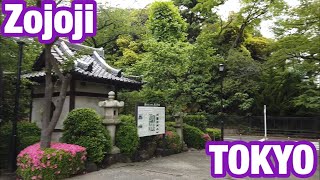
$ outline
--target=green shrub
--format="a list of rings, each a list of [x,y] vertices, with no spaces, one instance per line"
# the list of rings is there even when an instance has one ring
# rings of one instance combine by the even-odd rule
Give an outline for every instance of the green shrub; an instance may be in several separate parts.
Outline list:
[[[208,133],[212,140],[219,141],[221,138],[221,130],[216,128],[207,128],[206,131],[206,133]]]
[[[192,126],[196,127],[203,131],[207,128],[207,121],[205,116],[203,115],[188,115],[184,117],[184,123],[185,123]]]
[[[176,123],[174,122],[165,122],[165,125],[166,131],[171,131],[176,132],[176,131],[175,127],[174,127]]]
[[[18,167],[16,172],[19,178],[31,180],[37,180],[43,179],[48,180],[63,179],[71,176],[76,174],[80,172],[84,169],[84,163],[86,159],[86,153],[85,148],[77,145],[68,144],[60,143],[52,143],[50,148],[45,149],[41,151],[39,143],[37,143],[21,151],[17,158],[17,167]]]
[[[182,151],[182,143],[178,134],[174,131],[166,131],[165,136],[161,135],[159,135],[157,141],[158,147],[167,149],[171,149],[178,153]]]
[[[40,141],[40,137],[41,131],[37,126],[35,123],[31,123],[27,121],[21,121],[17,123],[17,151],[18,153],[23,149],[35,143]],[[12,126],[11,122],[10,122],[3,124],[0,128],[0,161],[4,163],[0,163],[0,167],[5,165],[6,162],[8,158],[9,149],[9,145],[11,140]]]
[[[41,130],[40,129],[35,123],[31,123],[27,121],[22,121],[18,123],[17,128],[19,142],[18,145],[18,151],[20,151],[33,144],[40,141]]]
[[[196,127],[185,124],[183,128],[183,134],[184,140],[188,147],[199,149],[203,149],[205,146],[206,139],[205,141],[204,136],[205,133],[198,128]]]
[[[129,123],[121,123],[118,127],[116,132],[115,143],[118,148],[120,148],[121,153],[129,154],[130,155],[134,153],[138,149],[139,145],[139,139],[137,130],[136,126],[133,125]]]
[[[121,115],[119,118],[122,123],[130,124],[136,126],[136,124],[135,117],[131,115]]]
[[[107,129],[103,126],[102,121],[98,114],[94,110],[90,109],[75,109],[69,113],[64,123],[64,130],[62,138],[63,142],[71,144],[76,144],[85,147],[87,150],[88,156],[88,160],[94,162],[98,163],[102,161],[104,157],[105,153],[111,152],[112,145],[111,138]]]
[[[21,121],[17,123],[17,149],[19,153],[20,151],[28,146],[40,141],[40,137],[41,131],[35,123],[31,123],[27,121]],[[9,145],[11,139],[10,139],[12,131],[12,126],[11,122],[4,124],[0,129],[0,141],[2,145]]]

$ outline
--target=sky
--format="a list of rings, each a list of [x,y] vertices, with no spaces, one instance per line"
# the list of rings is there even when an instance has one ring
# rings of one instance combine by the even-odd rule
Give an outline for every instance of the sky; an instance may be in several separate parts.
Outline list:
[[[156,0],[95,0],[98,2],[104,4],[108,7],[130,8],[143,8],[149,4],[155,1]],[[241,8],[240,4],[240,0],[228,0],[225,4],[219,7],[217,12],[222,18],[222,19],[226,20],[228,16],[231,11],[238,12]],[[272,32],[271,28],[273,24],[273,20],[269,20],[265,21],[262,21],[260,26],[260,30],[262,35],[268,38],[274,38],[274,34]],[[295,6],[299,5],[299,1],[297,0],[284,0],[291,6]]]

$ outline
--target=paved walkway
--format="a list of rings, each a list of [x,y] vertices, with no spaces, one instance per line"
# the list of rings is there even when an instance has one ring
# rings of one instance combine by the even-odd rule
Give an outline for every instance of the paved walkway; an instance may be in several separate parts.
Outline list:
[[[318,139],[310,139],[294,138],[276,137],[268,137],[268,141],[297,141],[306,140],[311,142],[315,147],[318,152],[319,150],[319,141],[316,140]],[[224,138],[224,140],[229,141],[241,140],[244,141],[260,141],[264,140],[264,137],[262,136],[228,136]]]
[[[133,180],[197,180],[208,180],[213,179],[210,175],[210,158],[206,155],[204,150],[200,151],[191,151],[166,157],[154,158],[146,162],[131,163],[125,164],[122,163],[116,164],[106,169],[84,175],[71,178],[69,180]],[[318,172],[311,178],[308,180],[319,180],[320,176],[319,173],[320,169],[318,169]],[[291,177],[288,179],[297,179],[299,178]],[[224,179],[232,179],[234,178],[227,177]],[[245,178],[249,180],[251,178]],[[287,178],[282,180],[288,180]]]
[[[205,151],[192,151],[169,156],[165,157],[158,158],[154,158],[148,161],[144,162],[130,163],[124,164],[122,163],[116,164],[106,169],[84,175],[72,178],[70,180],[111,180],[174,180],[178,179],[191,180],[202,180],[211,179],[210,172],[210,161],[209,157],[205,155]]]
[[[200,151],[191,151],[170,156],[166,157],[154,158],[150,160],[145,162],[129,163],[120,163],[113,165],[109,168],[94,172],[67,179],[70,180],[181,180],[209,180],[213,179],[210,175],[210,157],[206,155],[204,150]],[[238,140],[240,139],[246,141],[259,140],[263,137],[255,136],[229,136],[224,139],[230,141]],[[320,164],[318,170],[315,175],[308,180],[320,180]],[[284,138],[274,137],[268,140],[287,140]],[[280,179],[282,180],[286,180],[290,179],[299,180],[293,176],[287,179]],[[8,178],[1,176],[0,180],[7,180]],[[233,178],[227,177],[223,179],[231,179]],[[300,139],[290,139],[293,140],[302,140]],[[309,141],[315,141],[314,139]],[[249,180],[251,178],[245,178]],[[259,178],[254,180],[260,180]],[[279,180],[280,178],[276,178]]]

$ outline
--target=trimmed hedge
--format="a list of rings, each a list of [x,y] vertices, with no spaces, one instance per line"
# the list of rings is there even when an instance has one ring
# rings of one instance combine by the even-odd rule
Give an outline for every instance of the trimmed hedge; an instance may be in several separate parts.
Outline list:
[[[119,118],[122,123],[128,123],[132,125],[136,126],[136,124],[135,117],[131,115],[121,115]]]
[[[77,145],[66,144],[62,143],[52,143],[50,148],[43,150],[40,149],[40,145],[41,144],[37,143],[21,151],[17,158],[17,165],[18,167],[16,172],[19,178],[26,179],[37,180],[43,179],[48,180],[63,179],[71,176],[76,174],[80,172],[84,169],[84,163],[86,159],[86,153],[85,148]]]
[[[139,146],[139,139],[137,129],[135,124],[134,117],[129,115],[125,115],[127,116],[122,116],[120,117],[121,123],[118,127],[116,132],[115,143],[118,148],[120,148],[121,153],[132,155],[135,151],[136,152]]]
[[[189,115],[185,116],[183,120],[184,122],[185,123],[192,126],[199,128],[201,131],[205,131],[205,130],[207,127],[207,121],[206,116],[205,116],[201,114],[202,115]]]
[[[201,149],[205,148],[205,142],[206,144],[205,136],[204,138],[205,133],[198,128],[193,126],[191,126],[187,124],[185,124],[183,128],[183,133],[184,141],[190,149],[191,148]]]
[[[106,153],[111,152],[112,145],[111,138],[107,129],[103,126],[102,121],[100,117],[94,110],[85,108],[83,109],[76,109],[70,112],[64,122],[64,130],[62,138],[63,142],[71,144],[76,144],[85,147],[87,150],[88,156],[88,160],[96,163],[100,163],[103,159]]]
[[[208,133],[212,140],[218,141],[221,140],[221,130],[216,128],[207,128],[206,131],[206,133]]]

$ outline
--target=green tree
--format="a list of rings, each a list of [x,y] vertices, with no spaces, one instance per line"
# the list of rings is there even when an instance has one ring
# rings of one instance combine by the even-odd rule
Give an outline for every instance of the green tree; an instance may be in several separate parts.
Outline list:
[[[315,80],[319,78],[320,66],[319,67],[320,60],[319,56],[320,50],[319,22],[320,17],[319,10],[319,1],[307,1],[301,0],[299,6],[291,8],[286,11],[287,16],[277,21],[275,26],[274,31],[278,40],[272,44],[272,54],[268,61],[267,67],[263,74],[262,78],[261,85],[264,90],[261,94],[263,99],[268,103],[274,115],[319,115],[318,109],[319,107],[319,83]]]
[[[98,22],[97,35],[94,37],[87,38],[85,42],[86,45],[96,48],[102,48],[105,50],[105,54],[106,60],[109,64],[113,64],[122,68],[132,64],[136,60],[137,60],[133,52],[137,51],[122,45],[120,41],[124,40],[128,37],[130,37],[130,42],[139,44],[141,42],[139,41],[146,33],[146,22],[148,18],[147,9],[124,9],[109,7],[108,8],[100,7],[99,9]],[[131,60],[130,58],[135,58],[135,60]],[[119,64],[115,62],[120,61]]]
[[[286,8],[286,3],[282,0],[242,0],[241,3],[243,6],[240,11],[237,15],[237,23],[239,23],[239,29],[237,33],[237,35],[232,45],[233,48],[239,47],[241,42],[241,38],[243,35],[247,27],[258,26],[262,20],[270,19],[270,18],[281,14],[284,8]]]
[[[189,42],[194,43],[201,32],[201,31],[205,24],[211,23],[212,24],[216,22],[219,18],[215,11],[212,10],[225,2],[225,0],[174,0],[175,5],[179,7],[181,15],[185,19],[188,24],[187,31],[188,35],[187,36]]]
[[[185,32],[187,25],[179,13],[178,8],[174,6],[175,5],[171,2],[156,2],[152,4],[150,8],[149,19],[147,24],[148,28],[151,32],[152,37],[158,41],[169,42],[184,41],[185,39],[186,34]]]

